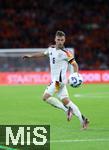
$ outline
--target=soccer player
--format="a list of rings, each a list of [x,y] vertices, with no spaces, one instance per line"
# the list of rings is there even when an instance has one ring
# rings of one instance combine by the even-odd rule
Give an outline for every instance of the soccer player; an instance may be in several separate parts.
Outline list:
[[[26,58],[28,58],[45,56],[49,56],[50,62],[51,74],[51,78],[52,82],[51,83],[46,89],[43,95],[43,100],[48,103],[60,109],[64,110],[67,115],[67,120],[70,121],[73,115],[77,116],[80,121],[81,124],[83,129],[86,129],[88,126],[89,122],[87,118],[81,114],[81,113],[78,107],[70,100],[66,86],[67,81],[66,76],[66,74],[69,62],[72,66],[73,64],[74,72],[78,72],[78,65],[72,53],[64,47],[65,39],[65,33],[62,31],[57,31],[55,37],[55,44],[54,46],[50,46],[47,51],[43,52],[39,52],[33,55],[28,55],[23,57]],[[57,98],[53,96],[56,92],[57,96]]]

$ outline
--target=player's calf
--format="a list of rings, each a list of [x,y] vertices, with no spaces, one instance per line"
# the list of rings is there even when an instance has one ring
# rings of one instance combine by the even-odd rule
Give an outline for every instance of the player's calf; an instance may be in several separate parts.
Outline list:
[[[73,111],[71,107],[69,107],[67,113],[67,121],[70,121],[71,120],[73,115]]]
[[[61,102],[56,98],[51,96],[51,95],[47,93],[43,95],[43,100],[50,104],[51,105],[57,108],[64,110],[66,113],[68,109],[64,106],[62,102]]]

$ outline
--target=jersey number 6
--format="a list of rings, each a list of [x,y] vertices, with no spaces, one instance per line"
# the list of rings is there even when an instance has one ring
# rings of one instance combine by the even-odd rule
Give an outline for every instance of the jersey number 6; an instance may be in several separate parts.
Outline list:
[[[52,63],[55,64],[55,58],[53,56]]]

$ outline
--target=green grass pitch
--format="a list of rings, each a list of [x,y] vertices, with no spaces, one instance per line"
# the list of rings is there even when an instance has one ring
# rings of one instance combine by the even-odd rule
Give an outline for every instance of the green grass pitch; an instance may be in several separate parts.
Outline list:
[[[89,119],[90,120],[90,124],[89,129],[85,131],[81,131],[80,128],[80,124],[78,119],[74,116],[70,122],[67,122],[65,113],[61,110],[55,108],[42,101],[42,95],[46,87],[45,85],[27,86],[0,86],[0,124],[28,124],[34,124],[32,125],[41,124],[49,124],[51,129],[51,150],[108,150],[109,148],[109,84],[91,84],[93,85],[85,84],[87,85],[83,85],[79,88],[73,89],[75,88],[68,87],[70,97],[74,103],[78,105],[82,113],[86,115]]]

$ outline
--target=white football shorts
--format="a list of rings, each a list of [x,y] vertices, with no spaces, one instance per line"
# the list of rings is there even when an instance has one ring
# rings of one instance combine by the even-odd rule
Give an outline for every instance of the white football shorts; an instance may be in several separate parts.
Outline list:
[[[61,100],[67,97],[69,97],[69,95],[65,84],[62,84],[58,82],[58,84],[55,83],[57,82],[52,82],[46,89],[44,93],[44,94],[47,93],[51,95],[52,97],[54,93],[55,94],[56,94],[57,97]]]

